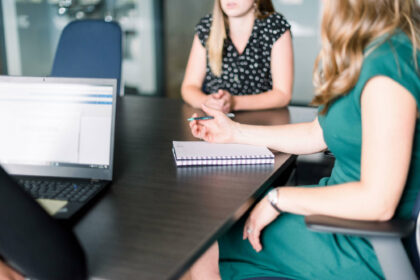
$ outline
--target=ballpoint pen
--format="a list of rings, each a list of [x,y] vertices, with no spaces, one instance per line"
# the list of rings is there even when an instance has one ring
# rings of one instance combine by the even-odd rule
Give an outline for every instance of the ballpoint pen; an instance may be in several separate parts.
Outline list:
[[[187,121],[202,120],[207,120],[214,119],[214,117],[212,116],[201,116],[203,117],[198,117],[188,118]],[[227,113],[226,116],[230,118],[232,118],[236,116],[232,113]]]

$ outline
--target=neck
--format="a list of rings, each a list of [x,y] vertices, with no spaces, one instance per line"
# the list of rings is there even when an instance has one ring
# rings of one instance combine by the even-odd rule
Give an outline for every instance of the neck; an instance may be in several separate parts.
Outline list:
[[[255,18],[254,11],[252,8],[249,12],[239,17],[230,17],[228,18],[229,24],[229,32],[232,37],[232,35],[245,34],[243,33],[248,34],[252,29],[254,22]]]

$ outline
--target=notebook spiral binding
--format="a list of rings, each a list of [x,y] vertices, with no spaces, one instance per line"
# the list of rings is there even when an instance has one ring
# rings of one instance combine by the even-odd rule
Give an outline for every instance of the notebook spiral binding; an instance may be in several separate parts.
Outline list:
[[[256,164],[274,164],[274,155],[266,147],[258,147],[246,145],[232,144],[217,145],[203,142],[190,142],[186,141],[182,142],[173,141],[173,154],[177,166],[218,165],[233,165]],[[228,155],[219,155],[222,153],[226,153]]]

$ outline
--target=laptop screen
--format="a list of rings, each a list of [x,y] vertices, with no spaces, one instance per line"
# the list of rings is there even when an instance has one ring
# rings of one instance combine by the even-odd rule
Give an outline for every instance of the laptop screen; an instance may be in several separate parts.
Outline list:
[[[0,77],[0,163],[9,173],[17,175],[30,175],[98,179],[112,179],[112,169],[116,91],[116,80],[110,79],[47,78],[23,77]]]

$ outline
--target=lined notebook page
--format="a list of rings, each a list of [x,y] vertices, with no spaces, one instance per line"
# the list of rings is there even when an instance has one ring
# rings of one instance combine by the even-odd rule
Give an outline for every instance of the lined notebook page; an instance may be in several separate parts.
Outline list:
[[[245,164],[261,164],[274,163],[274,154],[265,147],[240,144],[221,144],[209,143],[201,141],[173,141],[173,149],[174,155],[177,165],[222,165]]]

